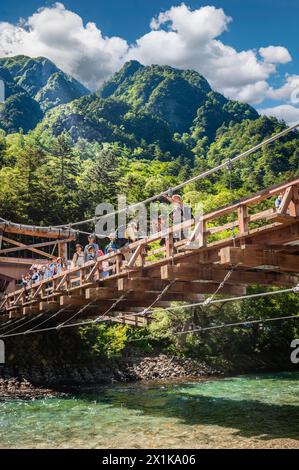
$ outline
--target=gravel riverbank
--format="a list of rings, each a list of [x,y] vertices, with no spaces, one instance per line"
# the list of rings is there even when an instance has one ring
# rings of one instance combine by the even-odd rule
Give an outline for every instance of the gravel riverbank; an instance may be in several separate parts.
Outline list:
[[[183,378],[197,378],[214,375],[219,375],[218,371],[212,369],[204,363],[195,360],[164,355],[157,356],[133,357],[99,364],[81,365],[64,364],[63,366],[47,365],[20,367],[12,365],[5,365],[0,370],[0,400],[12,397],[36,398],[43,396],[54,396],[61,393],[57,390],[64,390],[69,387],[102,384],[109,384],[122,382],[169,380]]]

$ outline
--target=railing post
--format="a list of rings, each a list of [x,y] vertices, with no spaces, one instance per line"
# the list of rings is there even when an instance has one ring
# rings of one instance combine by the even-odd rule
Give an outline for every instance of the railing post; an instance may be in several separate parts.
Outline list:
[[[65,260],[67,260],[67,248],[68,246],[66,242],[58,242],[58,257],[60,257],[64,259]]]
[[[298,186],[293,186],[292,189],[292,200],[290,204],[290,215],[294,217],[299,217],[299,203],[298,190]]]
[[[115,262],[116,266],[116,274],[119,274],[121,270],[122,260],[122,254],[118,254],[117,253]]]
[[[243,205],[240,205],[238,208],[238,222],[240,235],[247,235],[248,233],[248,210],[247,206]]]
[[[174,252],[174,245],[173,232],[172,232],[170,233],[169,233],[166,239],[166,257],[168,258],[173,256]]]

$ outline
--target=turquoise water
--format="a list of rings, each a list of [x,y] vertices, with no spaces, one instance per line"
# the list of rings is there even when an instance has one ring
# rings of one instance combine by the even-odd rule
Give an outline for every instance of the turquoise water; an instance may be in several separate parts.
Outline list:
[[[120,386],[100,387],[90,393],[82,393],[66,398],[39,399],[31,401],[11,400],[0,404],[0,448],[74,448],[225,448],[230,447],[239,448],[280,447],[299,448],[299,372],[292,373],[256,375],[199,382],[161,385],[137,384]]]

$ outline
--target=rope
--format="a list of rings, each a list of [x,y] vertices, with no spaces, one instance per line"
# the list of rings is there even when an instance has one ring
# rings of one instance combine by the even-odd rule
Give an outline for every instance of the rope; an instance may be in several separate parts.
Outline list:
[[[278,321],[282,321],[290,319],[299,319],[299,315],[293,315],[291,316],[278,317],[255,320],[251,320],[247,321],[247,320],[240,322],[223,324],[207,327],[199,328],[183,331],[172,333],[176,336],[183,335],[190,333],[201,332],[214,329],[221,329],[231,327],[238,326],[246,328],[248,325],[258,323],[264,323]],[[140,341],[147,339],[156,339],[156,337],[152,335],[142,337],[138,338],[133,338],[128,341],[129,343],[133,342]],[[168,338],[166,335],[164,339]]]
[[[68,322],[82,313],[93,304],[97,302],[98,300],[99,299],[95,299],[91,301],[88,304],[81,308],[78,312],[61,324],[56,327],[58,329],[62,328]],[[91,322],[96,323],[101,317],[105,316],[123,300],[127,294],[131,292],[131,290],[130,290],[126,292],[109,307],[107,311],[102,314],[94,320]]]
[[[122,296],[117,299],[111,307],[109,307],[107,311],[103,314],[102,314],[93,321],[93,323],[97,323],[101,318],[105,316],[112,310],[123,300],[124,300],[127,295],[132,292],[131,288],[130,290],[126,291]]]
[[[4,328],[4,330],[8,327],[16,324],[20,322],[25,320],[27,318],[25,317],[20,317],[22,318],[17,319],[19,320],[13,321],[13,319],[9,320],[3,324],[0,325],[1,326],[0,330],[1,332]]]
[[[273,295],[277,295],[287,293],[299,293],[299,284],[293,288],[275,291],[261,293],[242,296],[230,298],[213,300],[209,303],[213,304],[231,302],[236,301],[240,301],[252,298],[264,297]],[[109,308],[108,311],[96,319],[94,320],[84,322],[69,324],[64,324],[60,327],[62,328],[77,327],[86,325],[93,324],[98,321],[105,315],[113,308],[115,304]],[[167,308],[163,309],[166,311],[180,309],[185,308],[189,308],[197,306],[204,306],[204,302],[187,305],[177,306]],[[37,333],[50,331],[59,329],[56,327],[51,327],[38,330],[29,330],[28,333]],[[23,332],[7,335],[7,337],[23,335],[26,334]],[[115,302],[117,303],[127,294],[125,294]],[[294,316],[294,318],[299,318],[298,316]],[[141,338],[137,340],[144,339],[145,338]],[[181,332],[185,334],[187,332]],[[286,316],[282,318],[287,318]]]
[[[234,266],[225,276],[222,282],[220,283],[218,287],[212,295],[212,296],[206,299],[203,303],[203,305],[207,306],[211,303],[213,302],[214,298],[218,293],[225,285],[225,284],[229,279],[234,271],[234,270],[236,266]]]
[[[117,211],[112,212],[104,215],[68,224],[55,226],[54,228],[69,228],[86,224],[90,223],[94,223],[101,219],[113,216],[119,214],[128,210],[133,210],[137,208],[143,204],[147,204],[176,191],[191,183],[195,182],[221,170],[226,168],[228,164],[232,165],[238,161],[250,155],[263,147],[263,146],[268,145],[286,135],[299,127],[299,123],[296,124],[269,138],[265,140],[259,144],[244,152],[231,159],[227,160],[219,165],[200,174],[172,188],[168,188],[168,189],[158,194],[148,198],[141,202],[137,202]]]
[[[35,326],[31,329],[23,333],[27,334],[35,330],[35,328],[39,328],[42,325],[56,317],[61,313],[67,309],[67,307],[63,307],[63,308],[59,310],[55,313],[51,315],[51,316],[47,318],[43,321],[39,323],[39,324]]]
[[[255,294],[251,294],[229,298],[220,299],[212,300],[207,303],[206,301],[190,304],[165,308],[164,311],[168,311],[180,309],[184,309],[199,306],[207,306],[211,304],[219,304],[228,302],[241,301],[253,298],[265,297],[273,295],[277,295],[287,293],[299,293],[299,284],[293,288],[261,293]]]
[[[129,210],[134,210],[143,204],[147,204],[180,189],[189,184],[204,178],[227,167],[228,163],[232,165],[236,162],[248,156],[265,146],[285,136],[292,131],[299,127],[299,123],[287,128],[248,150],[231,159],[227,160],[219,165],[200,174],[172,188],[170,188],[158,194],[148,198],[141,202],[132,204],[118,211],[115,211],[108,214],[80,221],[62,225],[43,227],[38,227],[44,230],[58,229],[62,228],[71,230],[72,227],[78,226],[90,223],[94,223],[101,219],[113,216]],[[13,224],[10,222],[2,218],[1,219],[2,223],[7,224]],[[21,228],[23,224],[14,224],[12,225],[17,225]],[[76,233],[81,233],[78,229]]]
[[[287,316],[271,318],[262,319],[245,321],[240,322],[223,324],[219,325],[215,325],[207,327],[192,329],[185,332],[183,333],[191,333],[205,331],[216,329],[220,329],[230,327],[238,326],[242,326],[246,327],[249,325],[259,323],[264,323],[274,321],[285,320],[294,318],[299,319],[299,315],[293,315],[291,316]],[[179,335],[183,332],[177,332],[173,334],[175,335]]]
[[[15,331],[20,328],[30,323],[40,317],[44,315],[44,313],[41,313],[36,316],[34,316],[30,319],[14,328],[11,328],[13,329],[7,331],[4,336],[7,334],[9,334],[14,331]]]
[[[95,303],[95,300],[93,300],[91,301],[80,309],[73,315],[64,322],[60,324],[55,327],[57,330],[61,328],[68,322],[82,313],[94,303]]]
[[[134,314],[134,316],[145,316],[151,309],[164,295],[176,281],[176,279],[172,281],[160,292],[160,293],[157,297],[152,303],[151,305],[146,308],[141,312],[137,314]]]

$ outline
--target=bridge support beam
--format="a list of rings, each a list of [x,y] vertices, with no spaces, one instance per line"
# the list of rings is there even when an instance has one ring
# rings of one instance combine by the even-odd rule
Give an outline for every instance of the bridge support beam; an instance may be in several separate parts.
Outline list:
[[[295,255],[269,251],[255,248],[249,246],[244,249],[232,247],[225,247],[220,250],[220,265],[240,265],[249,267],[262,268],[271,270],[272,269],[287,272],[299,272],[299,256]]]

